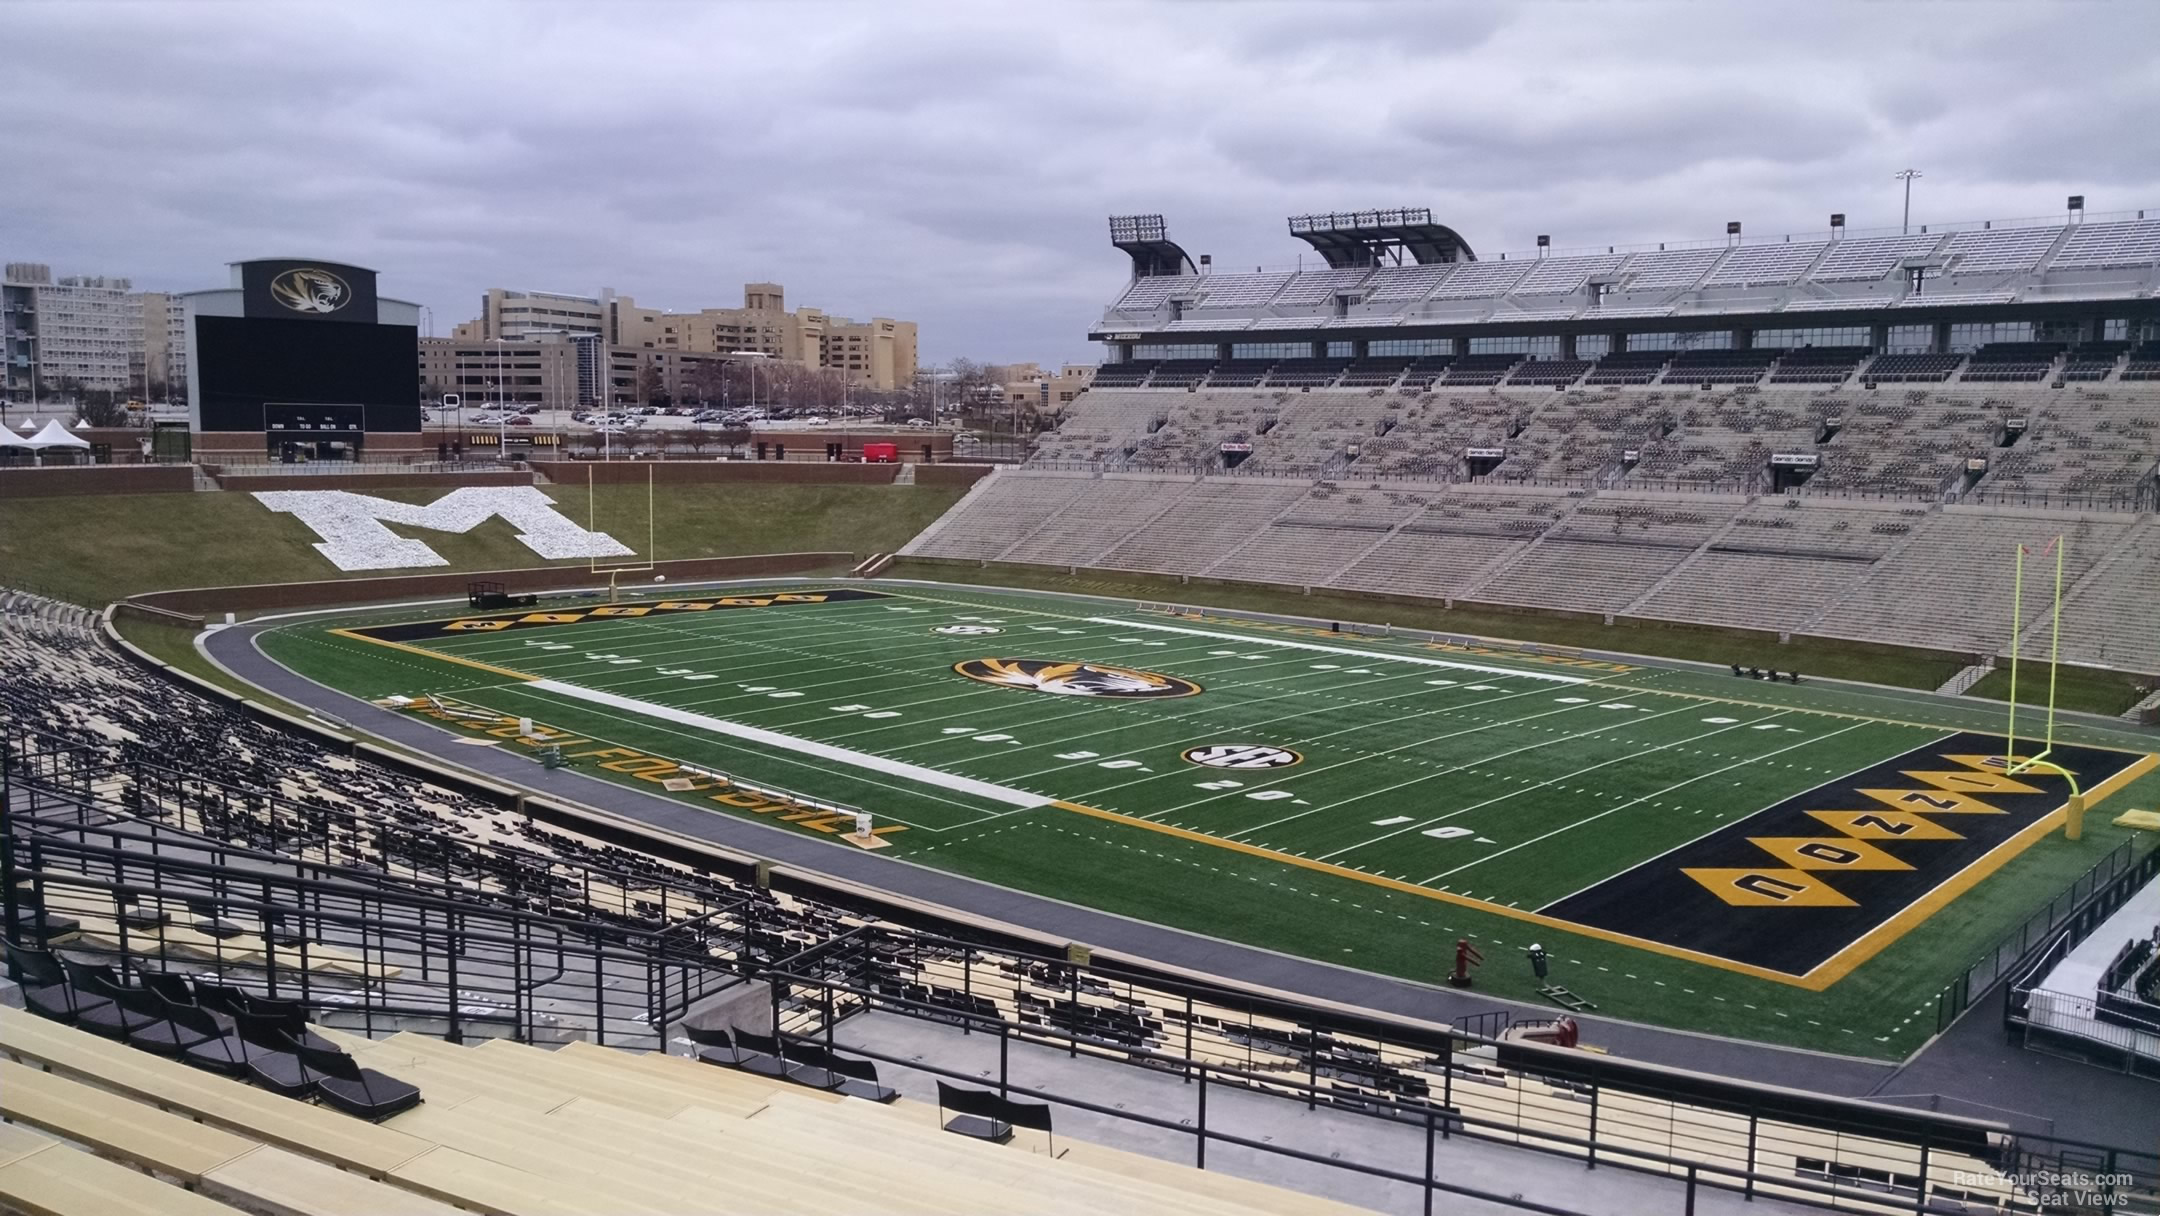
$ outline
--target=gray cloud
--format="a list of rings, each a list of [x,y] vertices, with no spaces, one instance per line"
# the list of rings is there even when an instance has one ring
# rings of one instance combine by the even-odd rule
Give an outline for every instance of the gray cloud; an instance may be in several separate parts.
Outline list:
[[[0,254],[178,291],[217,282],[228,259],[307,252],[380,267],[387,292],[428,303],[442,332],[494,284],[586,292],[609,285],[662,308],[732,303],[744,280],[779,279],[801,304],[922,321],[925,356],[1057,360],[1091,356],[1081,336],[1124,277],[1102,222],[1113,211],[1163,211],[1189,249],[1214,253],[1219,267],[1291,264],[1302,249],[1281,228],[1286,214],[1357,206],[1428,204],[1486,255],[1527,248],[1541,231],[1567,247],[1714,237],[1734,217],[1755,233],[1814,230],[1836,209],[1860,227],[1896,221],[1895,168],[1921,166],[1916,219],[2047,214],[2071,191],[2103,210],[2160,204],[2160,79],[2136,48],[2160,45],[2160,7],[2135,1],[2057,5],[1214,3],[993,4],[147,3],[16,1],[0,9],[10,117],[0,128]]]

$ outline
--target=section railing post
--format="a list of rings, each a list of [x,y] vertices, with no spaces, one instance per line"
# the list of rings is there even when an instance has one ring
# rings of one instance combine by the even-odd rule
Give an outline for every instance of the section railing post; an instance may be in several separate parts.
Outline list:
[[[1196,1168],[1204,1170],[1206,1166],[1208,1069],[1204,1064],[1200,1068],[1197,1101],[1196,1136],[1197,1141],[1196,1156]]]
[[[446,1039],[453,1044],[462,1044],[462,1029],[459,1018],[459,952],[455,938],[461,928],[459,915],[454,911],[445,913],[445,953],[447,1030]]]
[[[1757,1147],[1760,1117],[1758,1105],[1751,1100],[1748,1113],[1748,1119],[1746,1153],[1744,1163],[1745,1174],[1744,1197],[1750,1201],[1754,1198],[1757,1163]]]
[[[1432,1216],[1434,1197],[1433,1185],[1436,1161],[1435,1116],[1429,1105],[1425,1113],[1425,1147],[1422,1192],[1423,1216]]]

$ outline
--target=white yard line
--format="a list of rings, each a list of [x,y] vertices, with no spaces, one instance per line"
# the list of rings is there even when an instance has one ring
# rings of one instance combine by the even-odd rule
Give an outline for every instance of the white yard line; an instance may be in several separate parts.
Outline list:
[[[1697,774],[1667,787],[1641,796],[1608,810],[1570,823],[1517,844],[1496,851],[1426,879],[1420,885],[1428,884],[1525,847],[1532,845],[1640,803],[1654,799],[1691,784],[1778,755],[1831,738],[1872,723],[1856,722],[1849,726],[1713,770]]]
[[[1248,644],[1283,647],[1354,657],[1364,661],[1389,661],[1497,675],[1517,676],[1565,684],[1584,684],[1593,682],[1591,678],[1403,654],[1362,650],[1353,648],[1143,622],[1135,622],[1103,617],[1082,618],[1092,623],[1151,630],[1218,639]]]
[[[887,758],[637,699],[549,679],[528,682],[524,687],[570,699],[605,706],[778,749],[793,752],[1022,808],[1042,806],[1052,801],[1049,797]]]
[[[1545,740],[1538,741],[1448,766],[1380,789],[1362,792],[1273,820],[1230,834],[1228,838],[1234,840],[1291,820],[1336,809],[1375,795],[1386,793],[1465,770],[1484,766],[1525,752],[1567,743],[1573,743],[1606,731],[1655,721],[1694,709],[1695,705],[1684,703],[1676,708],[1651,715],[1647,718],[1622,717],[1610,720],[1603,725]],[[1623,692],[1608,700],[1524,717],[1517,721],[1592,708],[1641,694],[1633,692]],[[1425,746],[1427,741],[1419,741],[1376,754],[1381,757],[1408,748]],[[1485,728],[1473,728],[1438,737],[1443,739]],[[1341,762],[1345,764],[1358,762],[1353,760]],[[1393,831],[1385,836],[1401,834]],[[1322,773],[1328,769],[1313,770]]]
[[[1870,768],[1893,761],[1916,750],[1937,744],[1956,732],[1946,729],[1929,742],[1886,757],[1868,760],[1841,774],[1797,792],[1794,796],[1828,785],[1848,780]],[[1630,869],[1654,862],[1688,847],[1769,808],[1764,806],[1716,824],[1697,836],[1676,844],[1660,853],[1631,864]],[[1576,890],[1546,902],[1545,907],[1553,906],[1611,880],[1625,870],[1600,878]],[[1816,741],[1831,738],[1842,731],[1818,737]]]
[[[1317,860],[1325,860],[1362,849],[1409,832],[1420,831],[1449,819],[1577,778],[1598,770],[1715,736],[1772,721],[1784,715],[1773,714],[1764,718],[1740,722],[1680,738],[1596,763],[1421,821],[1411,823],[1367,840],[1320,855]],[[1398,786],[1385,790],[1368,791],[1332,805],[1338,806],[1390,791]],[[1656,715],[1650,720],[1695,707],[1683,706],[1680,710],[1668,711],[1667,715]]]
[[[1592,701],[1510,718],[1505,718],[1418,739],[1377,752],[1361,752],[1357,755],[1331,764],[1284,774],[1261,782],[1254,789],[1279,788],[1288,783],[1348,766],[1388,757],[1397,753],[1470,734],[1512,726],[1546,717],[1567,714],[1642,695],[1631,691],[1621,691],[1604,701]],[[1454,704],[1397,716],[1370,723],[1357,723],[1305,739],[1300,746],[1339,735],[1372,730],[1383,726],[1435,716],[1445,719],[1457,711],[1549,692],[1549,688],[1534,688],[1525,691]],[[1208,803],[1239,796],[1249,796],[1253,789],[1242,789],[1233,794],[1211,795],[1143,816],[1151,820]],[[1619,719],[1579,734],[1585,734],[1633,722],[1639,719]],[[1091,797],[1101,791],[1091,791],[1078,797]],[[1325,810],[1324,805],[1313,810]]]

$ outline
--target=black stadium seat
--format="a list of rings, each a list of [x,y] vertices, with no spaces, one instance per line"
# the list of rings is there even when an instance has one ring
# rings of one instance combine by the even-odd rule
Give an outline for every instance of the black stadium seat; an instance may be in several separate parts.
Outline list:
[[[1045,1104],[1017,1102],[986,1091],[963,1089],[940,1080],[938,1086],[940,1121],[945,1131],[1001,1144],[1009,1141],[1018,1126],[1039,1130],[1050,1136],[1051,1155],[1056,1157],[1049,1106]],[[948,1110],[955,1113],[949,1121],[943,1117]]]
[[[708,1028],[684,1026],[682,1030],[685,1037],[698,1048],[696,1058],[703,1062],[733,1068],[741,1063],[741,1057],[727,1028]]]
[[[317,1078],[308,1071],[299,1054],[291,1049],[292,1038],[282,1030],[278,1017],[238,1011],[233,1013],[237,1034],[243,1045],[247,1076],[250,1081],[272,1092],[289,1097],[305,1097],[314,1090]]]
[[[734,1066],[745,1071],[772,1077],[786,1077],[788,1070],[780,1040],[775,1036],[761,1035],[731,1026],[730,1033],[737,1056]]]
[[[303,1044],[287,1034],[285,1044],[316,1077],[315,1086],[324,1103],[350,1114],[377,1122],[391,1117],[418,1104],[422,1099],[416,1087],[374,1070],[361,1068],[350,1055],[340,1050],[323,1050]]]
[[[796,1042],[785,1045],[786,1059],[795,1066],[788,1074],[790,1079],[813,1088],[830,1090],[876,1102],[890,1102],[898,1097],[897,1091],[880,1083],[874,1062],[845,1058],[818,1044]]]
[[[70,981],[68,973],[58,957],[48,951],[10,940],[6,945],[7,956],[18,965],[25,1005],[32,1011],[48,1018],[70,1024],[76,1024],[86,1012],[94,1014],[113,1009],[110,999],[83,990]]]

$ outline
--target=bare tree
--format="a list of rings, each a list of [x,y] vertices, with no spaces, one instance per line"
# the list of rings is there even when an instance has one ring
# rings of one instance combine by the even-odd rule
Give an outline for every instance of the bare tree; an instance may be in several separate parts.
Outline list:
[[[694,425],[682,433],[681,441],[694,456],[701,455],[702,451],[712,442],[712,432],[701,426]]]
[[[97,391],[83,394],[76,407],[76,417],[78,421],[87,421],[93,428],[127,427],[132,422],[129,413],[112,392]]]
[[[695,363],[689,373],[686,387],[688,394],[696,397],[700,405],[709,406],[727,400],[729,393],[729,370],[732,365],[724,361],[710,360]]]
[[[643,405],[664,406],[669,404],[670,398],[666,390],[665,375],[662,368],[656,364],[649,364],[639,370],[636,383],[638,398]]]

